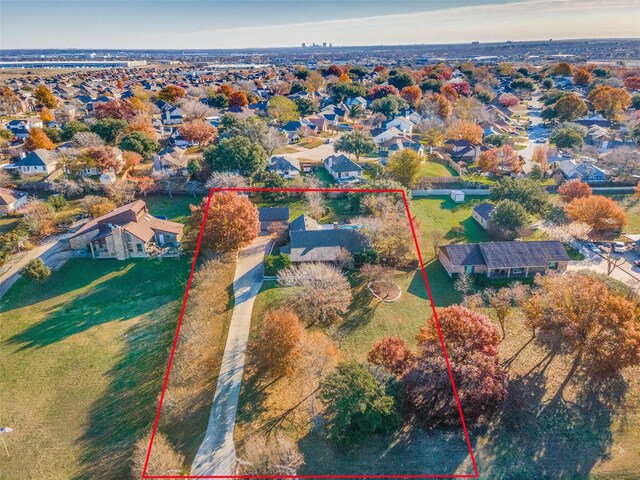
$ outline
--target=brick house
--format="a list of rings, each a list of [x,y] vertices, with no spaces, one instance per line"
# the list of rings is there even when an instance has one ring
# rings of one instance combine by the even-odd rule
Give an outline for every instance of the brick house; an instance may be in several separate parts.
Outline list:
[[[120,260],[153,256],[177,256],[183,233],[183,224],[160,219],[149,214],[145,201],[137,200],[114,210],[89,222],[72,235],[69,240],[71,248],[77,250],[88,250],[93,258],[114,258]]]

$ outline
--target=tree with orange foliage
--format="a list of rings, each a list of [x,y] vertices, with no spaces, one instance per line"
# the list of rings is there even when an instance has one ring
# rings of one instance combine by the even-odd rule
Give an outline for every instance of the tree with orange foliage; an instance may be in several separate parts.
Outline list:
[[[405,100],[412,106],[415,108],[417,107],[422,97],[422,91],[419,86],[413,85],[415,86],[407,86],[402,89],[399,95]]]
[[[368,361],[372,364],[382,366],[388,371],[394,375],[398,376],[402,376],[407,370],[411,368],[413,360],[413,355],[407,347],[406,343],[403,339],[396,337],[386,337],[375,342],[367,357]]]
[[[124,86],[122,79],[118,79],[116,85],[117,83],[117,87],[119,90],[123,90]]]
[[[212,195],[202,239],[202,247],[211,249],[219,253],[225,253],[234,252],[250,244],[258,235],[260,231],[260,222],[257,208],[248,198],[239,196],[236,192],[217,192]],[[199,233],[207,203],[206,198],[199,206],[191,206],[191,215],[188,223],[191,241],[195,242]]]
[[[626,216],[625,212],[616,202],[609,198],[602,196],[593,195],[586,197],[578,198],[570,202],[565,209],[567,215],[571,220],[581,222],[590,226],[595,230],[599,232],[620,230],[626,223]]]
[[[440,93],[448,100],[452,103],[456,102],[459,96],[459,95],[456,89],[450,84],[445,84],[440,88]]]
[[[493,149],[482,152],[477,159],[476,164],[481,171],[487,173],[497,174],[500,170],[499,166],[498,157]]]
[[[573,77],[573,84],[580,86],[584,86],[588,85],[591,81],[592,77],[589,71],[585,69],[579,69],[574,72]]]
[[[25,141],[24,145],[26,149],[31,151],[42,148],[48,150],[52,150],[56,147],[46,134],[41,128],[32,128],[29,132],[29,137]]]
[[[547,148],[541,145],[537,145],[534,149],[532,155],[532,161],[540,166],[543,172],[546,171],[546,168],[548,160]]]
[[[449,125],[446,134],[450,139],[465,140],[478,144],[482,142],[483,134],[483,129],[478,124],[471,122],[467,122],[459,120],[456,120]]]
[[[202,120],[195,120],[183,123],[179,128],[179,132],[187,141],[196,142],[199,146],[203,146],[215,140],[218,134],[216,127]]]
[[[572,69],[571,65],[565,62],[561,62],[554,67],[553,74],[557,75],[568,76],[572,74]]]
[[[141,162],[143,157],[139,154],[135,152],[131,151],[123,151],[122,155],[123,157],[124,168],[127,170],[135,167]]]
[[[352,83],[352,80],[350,76],[346,73],[342,73],[339,78],[339,82],[346,83]]]
[[[34,97],[38,105],[44,107],[51,108],[55,109],[58,104],[58,100],[54,96],[52,92],[48,87],[44,85],[40,85],[35,89],[34,93]]]
[[[583,272],[568,272],[563,275],[540,276],[536,278],[536,287],[523,307],[527,322],[533,330],[545,335],[536,335],[536,341],[551,352],[557,352],[560,345],[561,353],[574,355],[574,359],[571,371],[582,370],[590,376],[609,379],[623,368],[640,364],[640,324],[638,320],[637,305],[620,294],[611,290],[607,284],[592,274]]]
[[[248,100],[247,96],[245,92],[239,90],[234,92],[229,95],[229,107],[237,107],[241,108],[248,105]]]
[[[151,109],[150,110],[150,106],[141,99],[137,97],[132,97],[126,100],[130,103],[129,104],[131,109],[135,114],[139,113],[144,114],[149,114]]]
[[[152,191],[155,187],[155,181],[153,177],[147,176],[143,176],[141,177],[132,177],[136,183],[138,192],[142,193],[146,199],[147,194]]]
[[[56,119],[55,118],[52,112],[47,107],[43,107],[40,112],[40,119],[41,119],[43,123],[47,124],[54,121]]]
[[[252,352],[255,357],[256,368],[260,370],[264,369],[275,376],[286,375],[294,369],[300,356],[300,344],[304,331],[297,314],[286,307],[266,312],[264,317],[257,341]]]
[[[623,88],[618,88],[607,85],[599,85],[591,91],[588,96],[588,100],[592,103],[596,111],[601,111],[605,117],[616,121],[620,119],[624,111],[630,106],[632,98],[630,94]]]
[[[217,90],[217,93],[225,95],[228,99],[234,92],[234,91],[233,87],[229,84],[224,84],[220,85]]]
[[[158,94],[158,98],[159,98],[169,103],[173,103],[182,98],[186,97],[186,91],[181,87],[174,85],[168,85],[161,90]]]
[[[130,133],[136,131],[142,132],[149,136],[150,138],[154,139],[158,139],[158,133],[154,127],[150,116],[143,114],[137,114],[130,120],[129,125],[126,130],[126,133]]]
[[[461,306],[455,305],[440,310],[438,314],[439,322],[459,396],[467,421],[474,421],[482,415],[492,411],[506,398],[508,377],[499,362],[498,349],[501,339],[498,327],[492,323],[488,316]],[[460,421],[457,404],[451,390],[451,384],[446,363],[443,357],[439,334],[435,323],[432,319],[426,327],[422,328],[418,337],[419,347],[418,355],[413,366],[403,377],[404,395],[407,409],[419,419],[430,425],[442,423],[451,425]]]
[[[431,101],[438,116],[444,120],[447,120],[453,112],[453,106],[451,102],[443,95],[436,93],[431,97]]]
[[[583,182],[579,179],[574,179],[564,183],[558,188],[558,192],[564,202],[569,203],[578,198],[588,197],[592,195],[592,189],[587,183]]]
[[[634,193],[636,196],[640,196],[640,181],[639,181],[635,188]]]
[[[496,153],[497,158],[502,170],[508,170],[515,174],[521,173],[523,166],[523,162],[520,157],[517,151],[515,151],[511,145],[506,144],[501,147],[494,149]]]

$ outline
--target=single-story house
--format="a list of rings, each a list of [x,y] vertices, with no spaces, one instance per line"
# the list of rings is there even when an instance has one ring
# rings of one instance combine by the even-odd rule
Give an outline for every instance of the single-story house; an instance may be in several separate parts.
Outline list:
[[[277,173],[279,175],[286,178],[296,177],[299,176],[302,169],[299,161],[296,159],[291,158],[291,159],[280,156],[273,156],[269,161],[268,171]]]
[[[476,144],[467,140],[447,139],[444,144],[444,149],[450,152],[452,159],[456,161],[463,161],[468,164],[475,163],[482,152],[489,150],[487,146],[480,144]]]
[[[564,160],[559,162],[559,167],[563,176],[568,180],[578,179],[588,183],[595,183],[606,182],[608,179],[608,173],[596,166],[594,160],[586,158],[582,158],[577,161],[571,160]]]
[[[27,193],[18,191],[12,189],[6,188],[0,188],[0,214],[5,215],[11,214],[22,207],[27,203],[28,199]]]
[[[439,248],[439,259],[449,275],[465,273],[472,274],[483,274],[490,278],[522,278],[533,277],[536,273],[544,274],[550,271],[556,271],[561,272],[566,270],[570,258],[561,242],[557,241],[534,241],[528,242],[512,241],[504,242],[489,242],[483,243],[446,245]]]
[[[138,200],[120,207],[107,214],[92,220],[84,225],[69,238],[70,247],[75,250],[88,250],[93,258],[114,258],[120,260],[143,257],[156,256],[177,256],[184,226],[179,223],[160,219],[149,214],[145,201]]]
[[[363,178],[363,168],[343,154],[338,155],[332,155],[324,159],[324,168],[337,180],[346,180]]]
[[[372,138],[373,136],[375,143],[379,145],[388,140],[395,137],[404,136],[404,134],[398,127],[392,126],[388,128],[383,128],[373,129],[371,132]]]
[[[331,263],[338,263],[345,253],[351,254],[359,252],[367,248],[367,242],[364,236],[354,226],[342,227],[337,224],[327,225],[322,225],[310,217],[303,214],[292,221],[289,226],[289,232],[290,244],[283,251],[289,254],[292,263],[314,262]]]
[[[56,170],[57,164],[55,152],[44,149],[37,149],[27,153],[21,152],[19,161],[14,164],[21,174],[25,175],[48,174]]]
[[[483,229],[487,230],[489,224],[491,213],[495,208],[493,204],[487,203],[486,202],[475,206],[472,210],[472,216],[483,228]]]
[[[289,221],[289,207],[263,207],[258,209],[260,225],[263,232],[268,232],[271,226],[275,224],[281,224],[288,227]]]

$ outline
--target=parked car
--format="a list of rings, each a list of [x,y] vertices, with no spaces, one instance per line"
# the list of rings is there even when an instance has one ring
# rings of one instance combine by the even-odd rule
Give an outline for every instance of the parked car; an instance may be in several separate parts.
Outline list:
[[[634,266],[640,267],[640,260],[634,260],[633,265],[634,263]]]
[[[619,253],[625,253],[627,250],[625,243],[621,242],[615,242],[612,244],[614,252]]]
[[[544,138],[539,138],[534,141],[536,143],[546,143],[546,139]]]
[[[595,253],[600,254],[604,253],[603,252],[598,246],[592,243],[588,243],[586,244],[587,248],[588,248]]]

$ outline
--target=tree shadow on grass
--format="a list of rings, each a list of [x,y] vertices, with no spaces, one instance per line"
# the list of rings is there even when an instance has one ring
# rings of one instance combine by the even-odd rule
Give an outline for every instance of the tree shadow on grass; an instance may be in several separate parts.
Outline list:
[[[462,295],[453,288],[453,282],[440,262],[434,259],[424,266],[433,298],[435,307],[444,307],[462,302]],[[423,274],[421,269],[417,269],[409,286],[408,293],[424,299],[429,302]]]
[[[367,325],[372,319],[377,309],[381,302],[373,297],[371,293],[365,285],[359,285],[352,289],[353,293],[352,300],[348,314],[340,324],[337,331],[341,335],[346,335],[358,329]]]
[[[557,391],[553,393],[551,400],[544,402],[549,393],[544,371],[553,359],[553,354],[551,360],[539,363],[540,368],[511,381],[509,385],[507,399],[486,432],[488,440],[482,461],[484,468],[483,475],[493,479],[588,478],[593,467],[599,462],[608,459],[613,440],[612,429],[613,417],[622,404],[628,386],[621,377],[611,378],[605,381],[596,381],[583,377],[577,369],[570,369]],[[580,388],[572,400],[564,400],[562,393],[569,382],[575,383]]]
[[[122,355],[117,364],[107,373],[110,383],[102,397],[96,401],[89,412],[87,429],[79,441],[82,448],[82,471],[75,476],[74,480],[87,479],[116,479],[131,478],[130,469],[130,460],[135,442],[149,432],[154,421],[158,398],[162,385],[171,343],[173,338],[179,311],[179,301],[173,307],[160,303],[156,305],[157,310],[147,315],[125,332],[126,344]]]
[[[297,473],[304,475],[452,475],[458,473],[472,474],[473,470],[469,458],[469,451],[461,428],[455,431],[428,432],[422,429],[405,427],[385,435],[373,435],[365,437],[359,445],[342,445],[328,439],[324,430],[316,429],[300,440],[298,445],[305,458],[305,463]]]
[[[95,278],[91,281],[97,285],[73,298],[50,309],[41,321],[32,325],[25,330],[6,340],[6,343],[19,345],[19,350],[44,347],[100,325],[114,321],[123,322],[157,309],[167,302],[176,298],[175,284],[176,280],[182,285],[186,276],[186,271],[178,274],[179,278],[165,278],[162,274],[168,270],[159,264],[143,264],[149,260],[142,260],[129,263],[123,267],[115,266],[116,275],[109,275],[106,280],[99,281]],[[42,299],[38,294],[34,294],[32,301]],[[70,285],[67,291],[72,291],[76,285]],[[171,271],[174,276],[181,269]],[[112,263],[111,274],[115,270]],[[157,265],[157,274],[153,272]],[[53,296],[62,294],[59,292]]]

